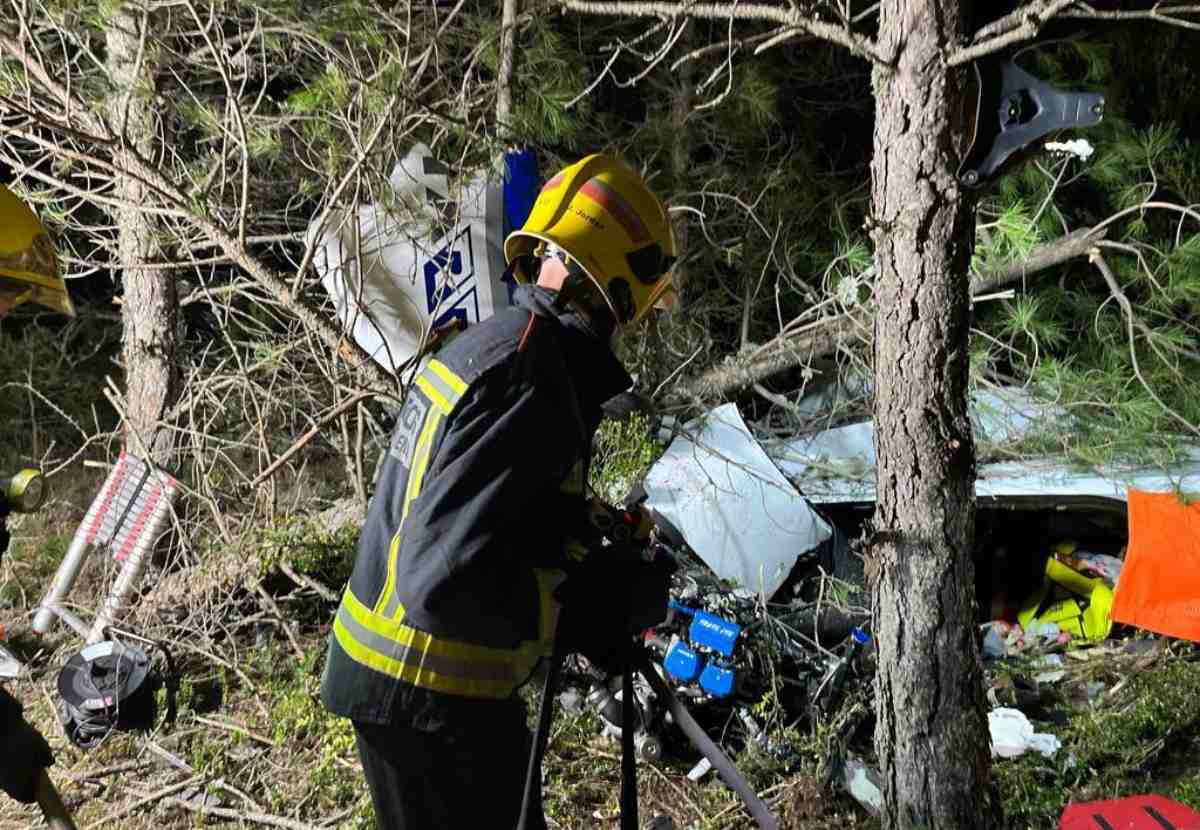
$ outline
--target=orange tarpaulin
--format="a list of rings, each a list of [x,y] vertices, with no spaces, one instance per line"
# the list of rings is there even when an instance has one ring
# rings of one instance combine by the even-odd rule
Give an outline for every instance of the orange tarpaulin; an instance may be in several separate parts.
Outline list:
[[[1120,575],[1111,614],[1113,620],[1170,636],[1200,641],[1200,503],[1184,504],[1176,493],[1148,493],[1129,489],[1128,494],[1128,516],[1129,542],[1125,563]]]

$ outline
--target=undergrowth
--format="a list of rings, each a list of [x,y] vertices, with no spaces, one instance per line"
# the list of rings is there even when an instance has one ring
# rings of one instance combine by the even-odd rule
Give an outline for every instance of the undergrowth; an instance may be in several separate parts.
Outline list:
[[[993,770],[1003,798],[1009,828],[1057,828],[1062,809],[1071,801],[1091,801],[1147,793],[1158,793],[1200,809],[1200,770],[1194,762],[1200,735],[1200,661],[1189,646],[1189,655],[1166,657],[1148,670],[1133,670],[1111,688],[1118,690],[1081,709],[1060,711],[1066,719],[1063,725],[1045,727],[1062,739],[1063,747],[1051,761],[1031,753],[1016,759],[995,761]]]

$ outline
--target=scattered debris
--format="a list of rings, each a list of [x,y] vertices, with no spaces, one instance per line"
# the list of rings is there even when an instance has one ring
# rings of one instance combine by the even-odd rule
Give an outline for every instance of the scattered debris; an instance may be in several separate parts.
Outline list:
[[[1058,738],[1049,733],[1035,733],[1033,725],[1021,711],[1004,707],[994,709],[988,713],[988,721],[992,744],[992,757],[1013,758],[1032,750],[1047,758],[1052,758],[1062,746]]]
[[[688,434],[676,438],[649,472],[644,485],[649,496],[648,505],[674,525],[695,552],[719,578],[733,582],[735,587],[771,597],[792,571],[797,559],[831,537],[831,528],[784,477],[749,432],[735,405],[726,403],[685,428]]]
[[[882,811],[882,795],[878,773],[857,757],[850,756],[846,759],[843,769],[843,783],[847,792],[873,816],[879,816]]]
[[[387,202],[356,207],[354,213],[319,217],[308,229],[308,241],[316,243],[314,263],[326,291],[334,300],[341,325],[376,362],[393,374],[417,351],[427,330],[454,321],[470,324],[483,320],[510,302],[502,244],[510,228],[522,226],[538,189],[537,165],[532,151],[508,152],[503,157],[504,176],[483,170],[461,186],[451,182],[448,170],[424,144],[418,143],[398,162],[389,179],[392,191]]]

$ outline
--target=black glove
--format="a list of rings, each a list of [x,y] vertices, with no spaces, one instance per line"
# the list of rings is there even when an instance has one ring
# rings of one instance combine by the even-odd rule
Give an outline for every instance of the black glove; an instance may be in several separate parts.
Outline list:
[[[564,651],[581,654],[597,667],[612,674],[625,671],[634,635],[662,622],[667,617],[671,574],[674,569],[673,562],[665,555],[648,562],[642,558],[642,546],[608,546],[593,553],[572,572],[555,593],[562,607],[558,630],[559,641]]]
[[[53,764],[53,758],[49,746],[43,736],[23,718],[21,705],[0,687],[0,745],[4,750],[0,757],[0,788],[17,801],[28,804],[35,801],[35,785],[39,772]]]

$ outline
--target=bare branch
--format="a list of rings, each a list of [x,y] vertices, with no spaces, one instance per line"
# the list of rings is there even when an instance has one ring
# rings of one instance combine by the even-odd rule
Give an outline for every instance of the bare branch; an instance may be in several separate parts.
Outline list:
[[[1077,0],[1035,0],[982,28],[975,34],[972,45],[957,50],[950,55],[948,65],[954,66],[972,62],[1009,46],[1035,37],[1045,23],[1059,12],[1074,4]]]
[[[762,4],[685,3],[629,0],[561,0],[564,7],[573,11],[586,14],[625,17],[653,17],[663,19],[689,17],[701,19],[766,22],[805,31],[822,39],[845,47],[854,55],[881,65],[891,65],[879,53],[873,41],[840,25],[812,19],[798,10]]]
[[[1146,20],[1196,31],[1200,31],[1200,21],[1183,19],[1184,15],[1200,16],[1200,4],[1186,4],[1170,6],[1163,6],[1156,3],[1153,8],[1145,10],[1130,10],[1104,11],[1096,10],[1090,3],[1078,2],[1075,8],[1066,11],[1058,16],[1066,18],[1117,21]]]
[[[1131,362],[1135,376],[1142,387],[1167,415],[1196,436],[1200,437],[1200,429],[1165,403],[1154,390],[1143,375],[1137,353],[1135,329],[1145,327],[1133,310],[1132,304],[1120,286],[1098,247],[1089,251],[1089,260],[1100,271],[1111,294],[1120,307],[1126,324],[1126,331]]]
[[[1200,4],[1180,4],[1167,6],[1156,2],[1151,9],[1102,11],[1081,0],[1035,0],[983,27],[976,32],[970,45],[957,50],[951,55],[948,62],[951,66],[965,64],[1008,47],[1034,38],[1045,24],[1054,18],[1113,21],[1144,20],[1200,31],[1200,20],[1188,20],[1187,16],[1200,16]]]
[[[777,337],[753,351],[748,351],[704,372],[691,381],[680,384],[671,399],[678,404],[697,399],[706,400],[717,399],[753,385],[775,374],[830,356],[864,338],[871,325],[871,309],[861,307],[848,313],[820,318],[799,327],[789,324]],[[1035,249],[1023,260],[983,274],[971,281],[972,296],[984,294],[1029,275],[1051,268],[1087,254],[1106,233],[1102,227],[1078,230]]]

